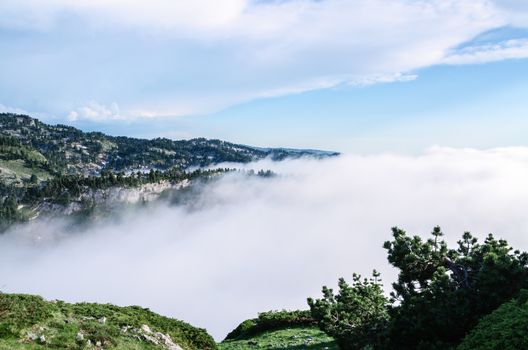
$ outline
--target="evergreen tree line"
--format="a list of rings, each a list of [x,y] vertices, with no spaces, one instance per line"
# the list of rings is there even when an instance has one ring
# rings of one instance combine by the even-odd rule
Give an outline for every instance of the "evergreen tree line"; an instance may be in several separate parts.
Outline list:
[[[11,225],[15,223],[23,220],[23,216],[18,209],[18,201],[14,195],[10,195],[0,200],[0,232],[6,229]]]
[[[235,171],[250,176],[256,176],[266,178],[276,176],[271,170],[260,170],[256,173],[252,170],[244,171],[227,168],[219,168],[217,169],[200,169],[189,172],[184,172],[177,169],[162,171],[152,169],[148,172],[137,172],[127,175],[122,172],[115,173],[104,170],[99,176],[65,175],[58,175],[45,181],[40,182],[35,174],[25,181],[23,186],[0,183],[0,233],[15,222],[22,222],[27,219],[22,210],[18,209],[19,205],[32,207],[44,201],[66,206],[75,200],[79,200],[82,195],[92,191],[115,187],[124,188],[134,188],[142,185],[167,181],[174,183],[186,180],[192,181],[197,180],[205,180],[217,175]]]
[[[32,203],[39,200],[46,199],[53,201],[60,198],[67,192],[70,198],[76,198],[86,191],[91,190],[106,189],[112,187],[137,187],[146,184],[164,181],[176,182],[204,177],[208,177],[213,175],[230,171],[230,169],[198,170],[190,172],[184,172],[174,169],[166,171],[152,170],[148,173],[138,172],[126,175],[122,172],[117,173],[106,171],[101,172],[100,176],[64,175],[57,176],[47,181],[32,186],[28,186],[24,195],[21,200],[24,203]]]

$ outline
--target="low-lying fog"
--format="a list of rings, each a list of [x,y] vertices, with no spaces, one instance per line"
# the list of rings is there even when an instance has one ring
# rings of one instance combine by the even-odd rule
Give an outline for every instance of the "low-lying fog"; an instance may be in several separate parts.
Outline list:
[[[319,296],[322,284],[335,285],[338,277],[350,278],[353,272],[368,274],[374,267],[382,272],[387,288],[396,273],[388,266],[382,243],[389,239],[391,226],[399,226],[413,233],[428,234],[435,225],[441,225],[452,245],[466,229],[481,237],[491,232],[510,241],[517,249],[528,250],[528,148],[507,148],[484,151],[436,148],[417,156],[390,155],[364,156],[347,155],[325,160],[293,160],[276,163],[265,161],[246,166],[255,169],[272,169],[281,176],[264,178],[229,175],[204,187],[197,196],[193,211],[186,207],[161,207],[126,217],[118,223],[95,226],[83,234],[62,231],[60,223],[49,223],[31,231],[19,229],[0,237],[0,291],[40,294],[49,299],[108,302],[121,305],[138,304],[205,328],[219,340],[242,321],[266,310],[306,308],[306,296]]]

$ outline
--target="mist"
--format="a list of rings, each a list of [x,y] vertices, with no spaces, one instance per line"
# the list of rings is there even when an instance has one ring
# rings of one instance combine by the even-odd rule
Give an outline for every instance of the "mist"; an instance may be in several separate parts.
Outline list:
[[[158,205],[133,214],[123,213],[119,219],[96,224],[79,233],[59,220],[16,228],[0,238],[0,291],[39,294],[49,299],[59,299],[71,302],[88,301],[144,306],[164,315],[174,317],[205,328],[218,340],[244,320],[266,310],[307,308],[306,297],[319,297],[322,285],[334,286],[339,277],[351,278],[353,272],[369,274],[374,268],[381,272],[387,291],[397,272],[388,265],[382,243],[391,238],[391,227],[398,226],[413,234],[427,235],[435,225],[440,225],[452,246],[465,230],[481,238],[491,232],[521,250],[528,250],[528,148],[505,148],[486,150],[433,148],[418,156],[387,154],[363,156],[349,154],[324,160],[302,159],[273,162],[268,160],[244,165],[245,169],[271,169],[279,175],[271,178],[248,177],[242,174],[228,174],[199,188],[190,204],[176,206]]]

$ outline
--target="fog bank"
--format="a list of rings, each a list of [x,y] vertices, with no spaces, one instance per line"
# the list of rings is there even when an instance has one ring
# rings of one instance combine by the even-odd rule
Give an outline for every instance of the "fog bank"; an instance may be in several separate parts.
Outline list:
[[[434,148],[419,156],[389,155],[365,156],[346,155],[326,160],[300,159],[275,163],[267,161],[250,164],[244,168],[273,170],[280,175],[273,178],[260,178],[231,174],[205,186],[199,192],[191,208],[159,206],[105,225],[95,225],[86,232],[73,234],[54,221],[32,230],[18,229],[0,237],[0,291],[40,294],[49,299],[107,302],[123,305],[136,304],[205,328],[219,340],[240,322],[262,311],[286,308],[306,308],[306,296],[319,296],[322,284],[335,285],[338,277],[350,278],[353,272],[367,274],[374,268],[381,271],[387,289],[396,272],[388,266],[382,244],[389,239],[391,226],[399,226],[412,233],[428,234],[434,225],[441,225],[452,245],[466,229],[481,237],[490,232],[506,239],[517,248],[528,251],[528,148],[509,148],[485,150]]]

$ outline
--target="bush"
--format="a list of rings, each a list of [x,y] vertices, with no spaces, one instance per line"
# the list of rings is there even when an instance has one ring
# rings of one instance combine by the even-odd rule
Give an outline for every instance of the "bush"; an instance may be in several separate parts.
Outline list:
[[[33,325],[52,317],[53,313],[58,310],[54,305],[37,296],[16,294],[8,294],[0,293],[0,326],[1,332],[5,335],[8,333],[16,334],[22,329]]]
[[[361,279],[360,275],[354,274],[351,286],[343,279],[339,279],[339,293],[334,295],[333,290],[323,286],[323,298],[315,300],[309,298],[308,303],[310,307],[312,316],[317,320],[320,328],[329,335],[335,338],[341,349],[361,349],[376,346],[380,340],[380,336],[384,333],[388,321],[387,300],[383,294],[379,273],[374,270],[372,279]]]
[[[474,349],[489,350],[499,349],[504,350],[528,349],[528,290],[523,290],[519,298],[505,303],[496,310],[483,318],[477,325],[464,339],[457,350],[470,350]]]

